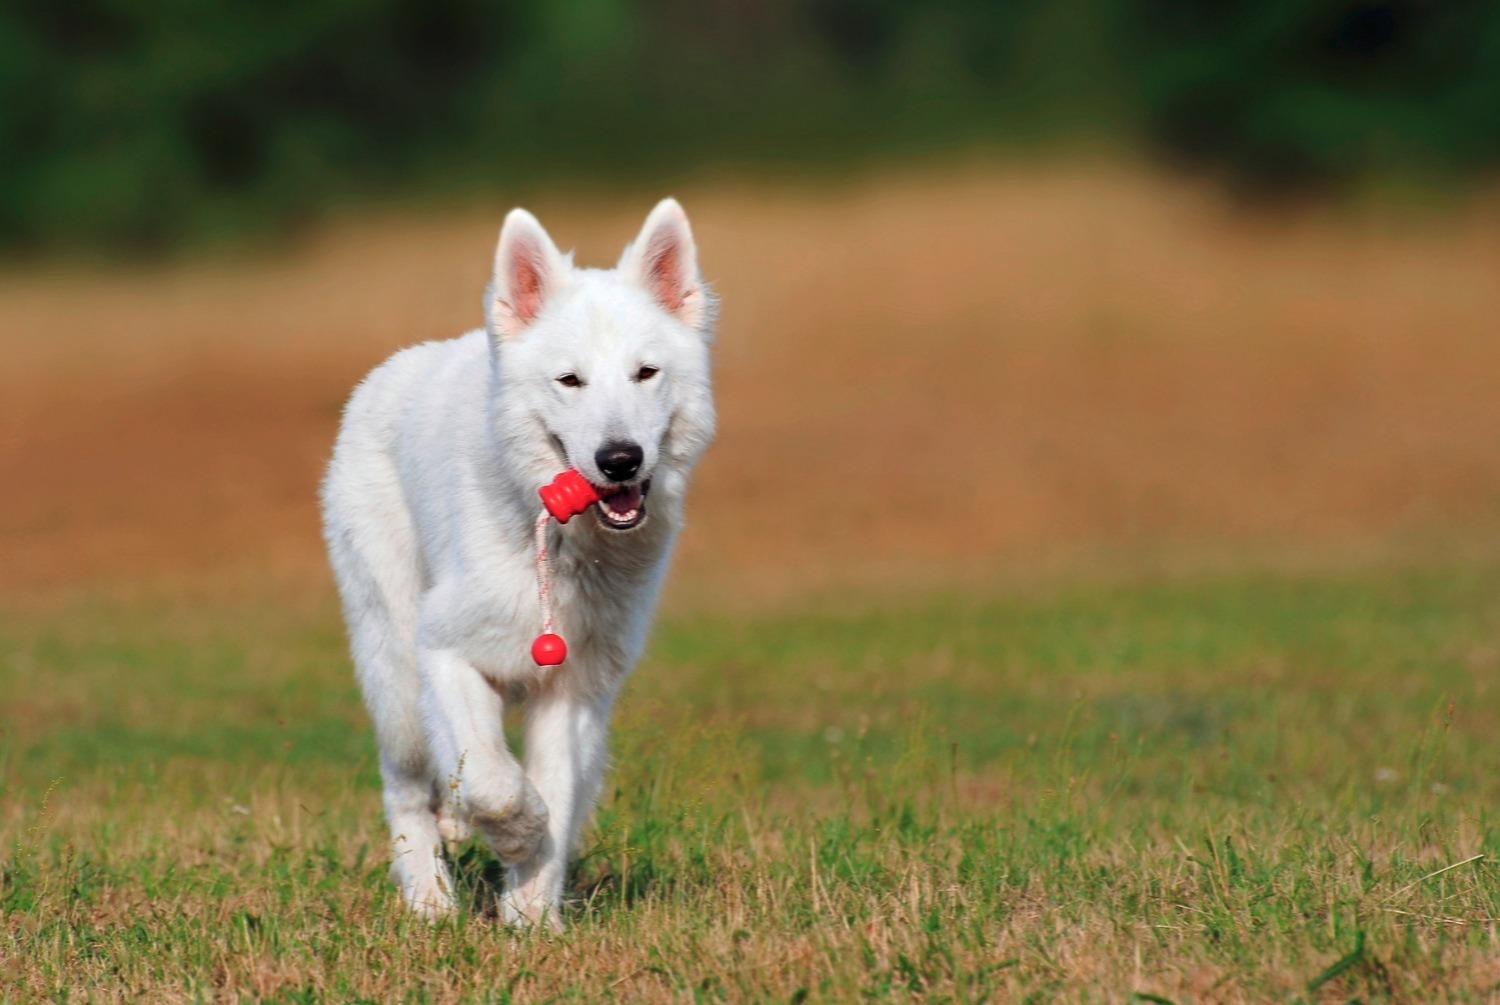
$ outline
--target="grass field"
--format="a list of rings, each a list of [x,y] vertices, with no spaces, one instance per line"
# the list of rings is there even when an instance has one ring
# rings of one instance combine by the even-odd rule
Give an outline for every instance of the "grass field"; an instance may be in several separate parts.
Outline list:
[[[36,268],[0,280],[0,1000],[581,1001],[1500,1001],[1500,773],[1500,338],[1500,192],[1441,209],[1350,207],[1250,213],[1200,186],[1124,163],[974,161],[797,188],[722,180],[680,192],[725,305],[716,363],[722,434],[697,477],[660,630],[619,708],[614,770],[572,882],[566,935],[518,935],[493,922],[496,867],[477,845],[459,851],[469,911],[435,928],[404,917],[389,881],[372,737],[353,685],[312,504],[342,403],[357,377],[397,346],[472,327],[504,202],[338,221],[278,256],[137,270]],[[611,262],[657,196],[559,192],[531,206],[583,263]]]
[[[0,984],[12,1000],[263,998],[282,1001],[726,1000],[1189,1001],[1493,1000],[1500,988],[1495,676],[1500,667],[1500,565],[1483,563],[1340,577],[1262,574],[1167,583],[818,608],[796,616],[685,617],[666,623],[622,703],[614,773],[571,885],[570,930],[561,936],[509,934],[490,918],[497,870],[478,846],[459,850],[470,913],[434,928],[403,916],[388,882],[372,742],[347,666],[333,608],[76,605],[2,626],[0,704],[4,708]]]

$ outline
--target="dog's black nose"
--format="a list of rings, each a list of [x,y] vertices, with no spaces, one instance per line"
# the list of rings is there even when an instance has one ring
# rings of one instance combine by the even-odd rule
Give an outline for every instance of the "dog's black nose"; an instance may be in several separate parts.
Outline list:
[[[596,452],[596,462],[599,468],[607,477],[616,482],[626,481],[634,477],[639,470],[643,461],[644,451],[638,444],[622,441],[615,441],[605,445]]]

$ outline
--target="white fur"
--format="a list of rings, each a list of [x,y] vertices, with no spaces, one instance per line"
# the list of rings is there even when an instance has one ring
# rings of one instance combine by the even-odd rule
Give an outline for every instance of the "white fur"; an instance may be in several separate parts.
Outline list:
[[[688,475],[714,435],[708,354],[714,303],[698,272],[693,237],[680,206],[670,198],[659,204],[613,271],[575,269],[529,212],[513,210],[504,223],[485,305],[486,329],[400,351],[366,377],[348,403],[322,494],[326,543],[344,607],[357,673],[379,740],[385,806],[394,844],[394,876],[407,903],[430,916],[454,907],[441,845],[475,826],[510,869],[502,909],[507,922],[560,924],[559,907],[568,855],[595,798],[607,761],[607,724],[618,689],[641,652],[681,515]],[[543,669],[533,664],[528,651],[542,624],[534,571],[533,524],[541,510],[537,489],[570,466],[599,486],[609,483],[594,461],[596,449],[619,438],[640,444],[646,456],[636,481],[650,480],[646,522],[628,531],[609,529],[590,511],[550,530],[556,628],[570,646],[565,665]],[[517,700],[525,702],[524,765],[506,748],[502,709]],[[585,384],[568,388],[555,379],[569,372]],[[647,363],[661,372],[636,380]]]

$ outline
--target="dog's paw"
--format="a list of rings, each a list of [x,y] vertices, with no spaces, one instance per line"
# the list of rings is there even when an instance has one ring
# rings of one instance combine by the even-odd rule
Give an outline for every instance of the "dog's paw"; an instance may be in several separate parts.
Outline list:
[[[542,928],[555,933],[563,932],[565,927],[559,906],[545,899],[529,900],[524,891],[509,890],[501,899],[501,920],[506,926],[523,929]]]
[[[414,913],[428,921],[435,922],[448,916],[456,910],[456,903],[446,891],[434,890],[407,898],[407,906]]]
[[[498,809],[476,808],[471,815],[471,821],[505,864],[512,864],[525,860],[534,852],[546,834],[549,815],[546,805],[528,780],[523,779],[519,789]]]
[[[451,893],[451,880],[443,868],[430,870],[422,875],[411,875],[398,867],[393,870],[404,901],[412,912],[429,921],[436,921],[452,913],[456,908],[456,903]]]
[[[461,844],[467,840],[473,831],[467,822],[455,813],[453,803],[444,801],[437,813],[436,823],[439,836],[452,852],[453,846]]]

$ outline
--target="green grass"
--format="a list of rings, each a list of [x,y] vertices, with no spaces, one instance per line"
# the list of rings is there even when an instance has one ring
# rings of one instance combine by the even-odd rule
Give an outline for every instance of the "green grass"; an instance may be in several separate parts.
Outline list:
[[[388,879],[371,735],[357,698],[333,606],[85,604],[43,616],[0,619],[0,994],[8,999],[262,999],[283,1001],[594,1000],[1270,1001],[1491,1000],[1500,992],[1500,773],[1500,567],[1469,566],[1342,577],[1243,576],[1194,582],[841,605],[793,617],[688,618],[665,622],[619,709],[614,771],[572,882],[566,935],[508,933],[488,915],[498,871],[482,847],[459,850],[470,911],[432,927],[399,911]]]

